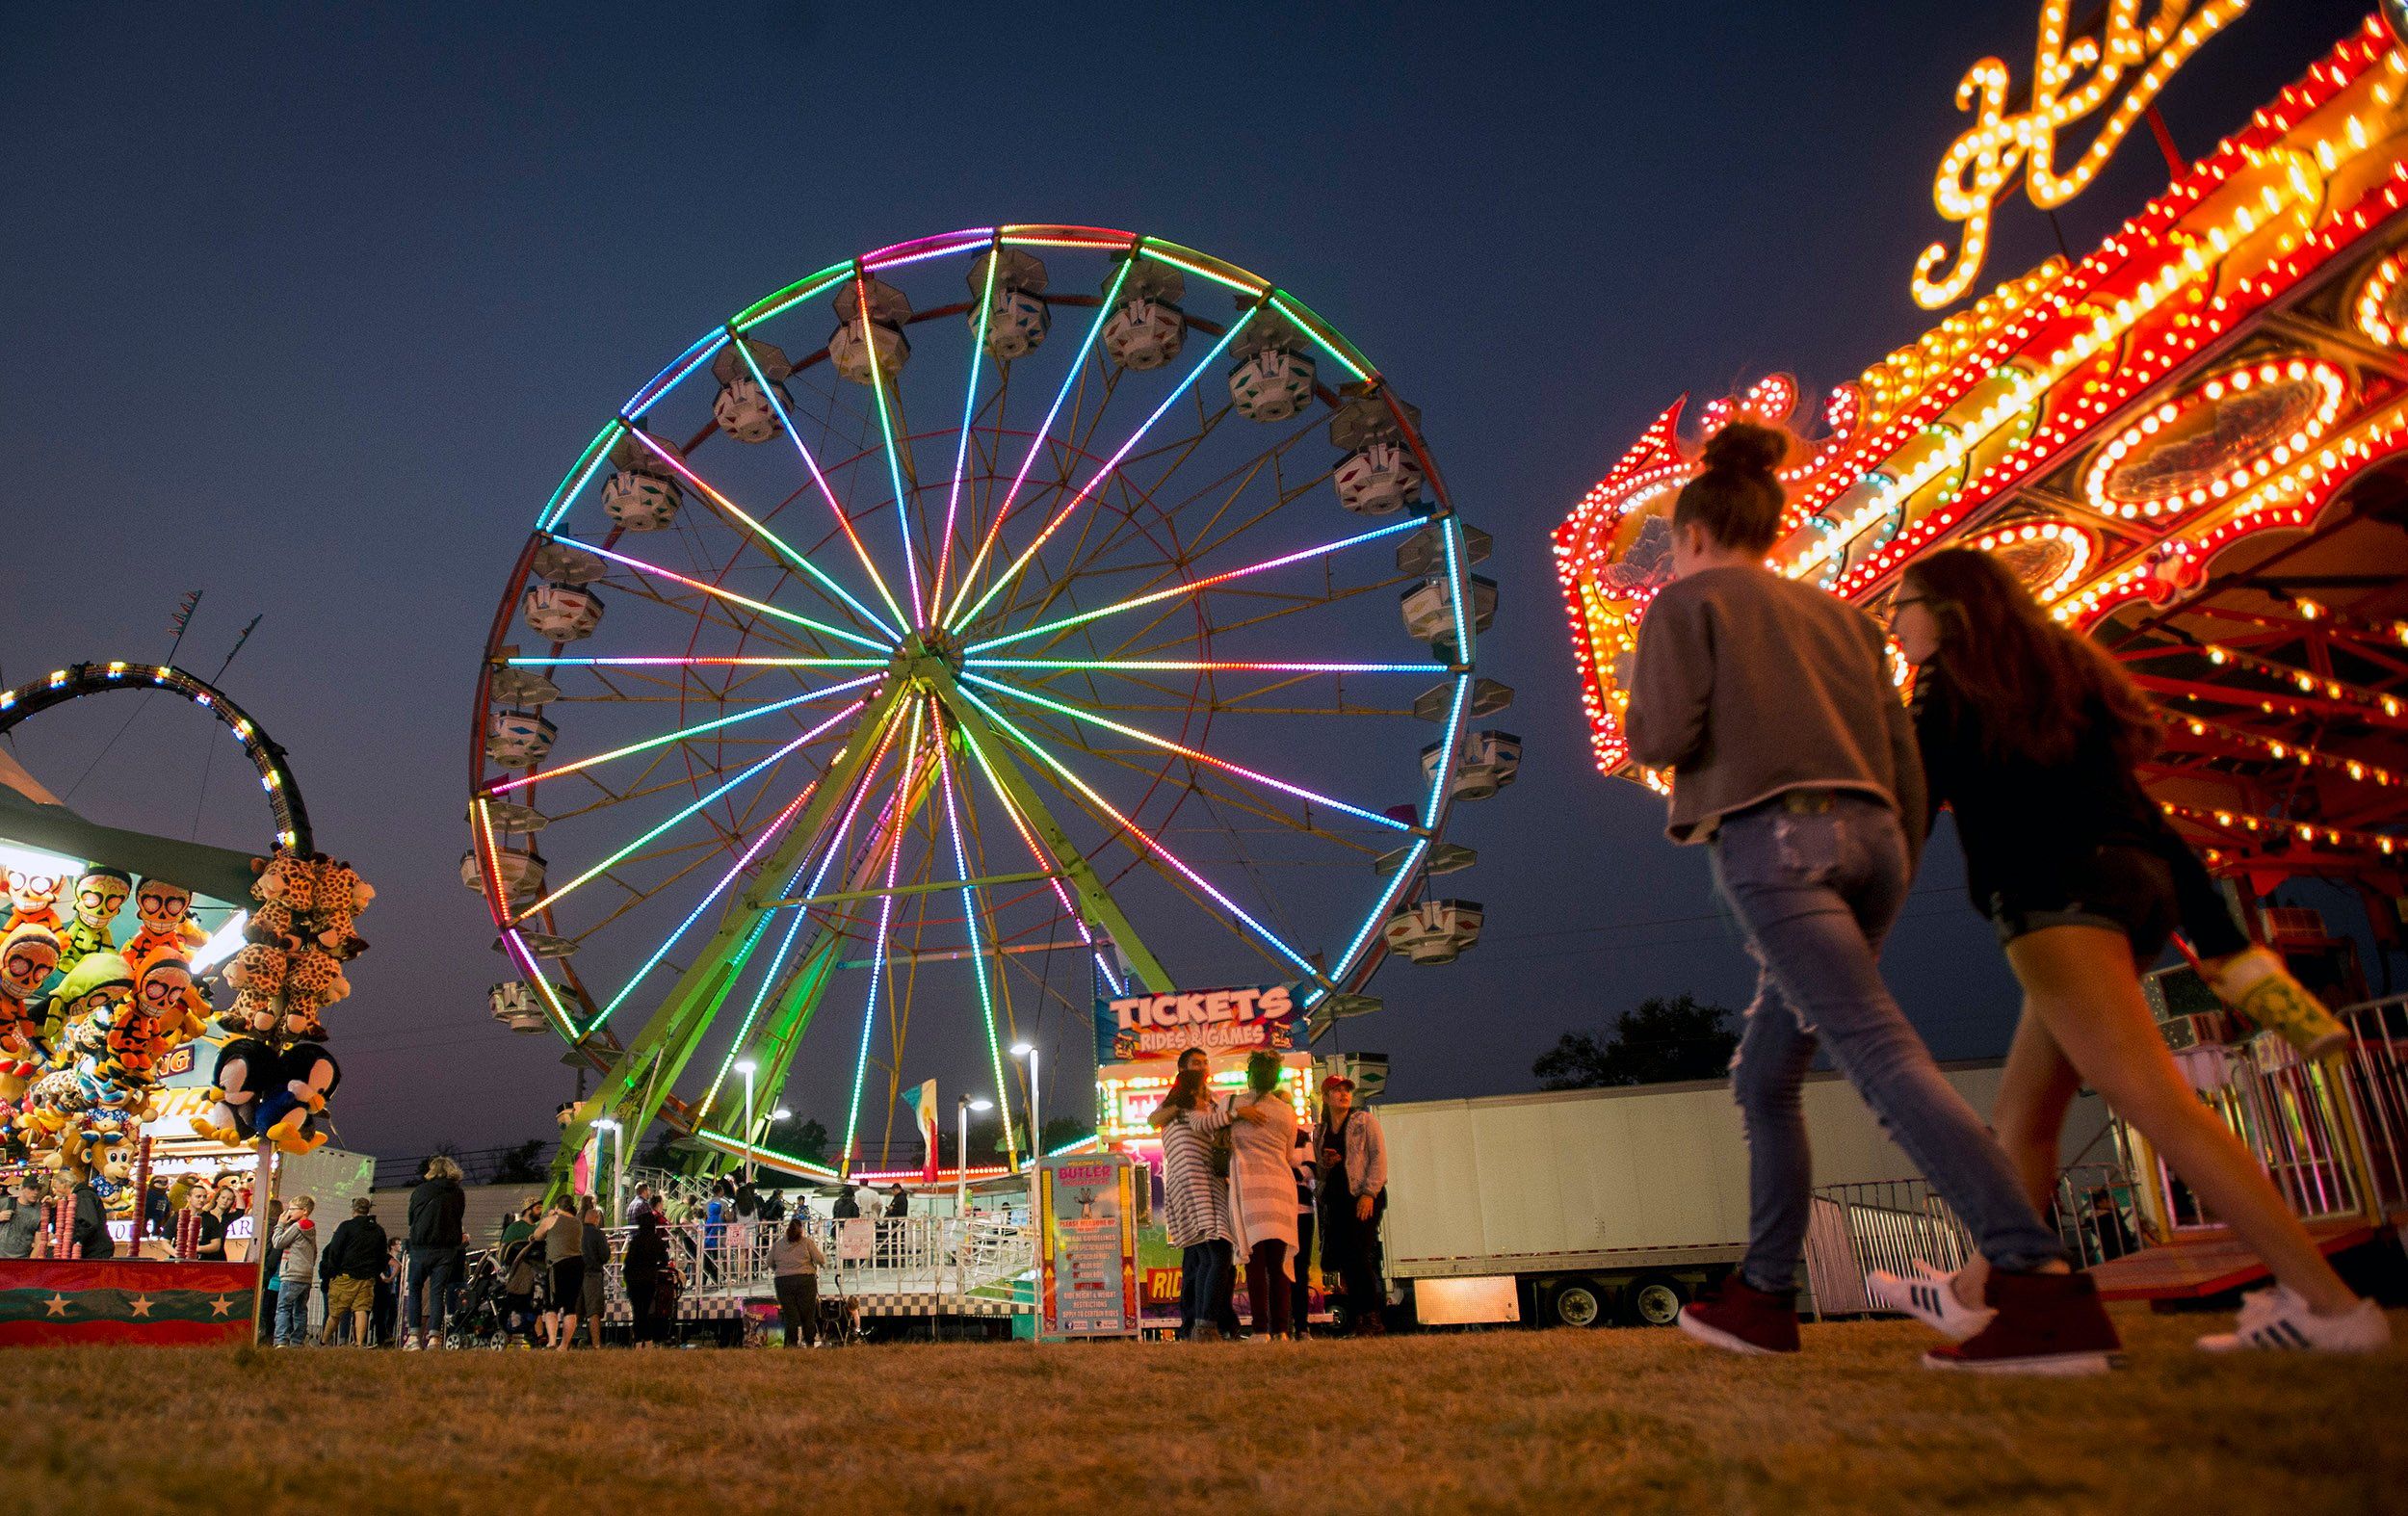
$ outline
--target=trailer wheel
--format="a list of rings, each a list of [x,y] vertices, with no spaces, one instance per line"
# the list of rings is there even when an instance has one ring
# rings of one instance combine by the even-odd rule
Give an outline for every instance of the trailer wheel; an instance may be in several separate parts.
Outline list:
[[[1576,1278],[1557,1283],[1548,1294],[1545,1318],[1550,1324],[1578,1328],[1591,1327],[1600,1323],[1605,1314],[1604,1296],[1598,1286],[1588,1280]]]
[[[1631,1324],[1648,1326],[1665,1326],[1673,1324],[1688,1296],[1682,1286],[1670,1276],[1656,1274],[1642,1277],[1626,1292],[1623,1302],[1625,1314]]]

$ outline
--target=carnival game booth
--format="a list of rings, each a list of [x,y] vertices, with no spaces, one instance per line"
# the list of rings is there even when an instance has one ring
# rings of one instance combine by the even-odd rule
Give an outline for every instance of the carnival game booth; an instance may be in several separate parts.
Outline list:
[[[1827,396],[1810,424],[1793,380],[1776,374],[1685,419],[1686,397],[1666,408],[1556,530],[1553,543],[1599,770],[1661,788],[1662,778],[1632,764],[1622,724],[1638,626],[1669,572],[1670,510],[1706,433],[1740,416],[1795,430],[1783,479],[1791,502],[1773,565],[1880,614],[1915,556],[1942,546],[1973,547],[2006,561],[2060,620],[2091,635],[2157,699],[2165,742],[2144,776],[2170,818],[2248,904],[2264,937],[2319,939],[2325,992],[2347,1001],[2351,975],[2329,962],[2336,933],[2260,907],[2286,880],[2324,879],[2357,896],[2372,941],[2397,945],[2408,817],[2408,49],[2380,16],[2369,18],[2203,158],[2179,162],[2169,187],[2081,259],[2054,258],[1972,299],[1994,214],[2016,174],[2044,208],[2079,193],[2190,53],[2249,10],[2246,0],[2105,7],[2078,33],[2060,0],[2047,0],[2032,83],[2010,111],[2007,65],[1986,59],[1968,75],[1959,102],[1976,118],[1945,156],[1934,196],[1963,240],[1926,250],[1912,275],[1918,301],[1951,314]],[[2351,1012],[2351,1054],[2318,1065],[2216,1017],[2169,1013],[2167,1027],[2202,1091],[2245,1133],[2305,1215],[2324,1219],[2335,1245],[2372,1236],[2386,1212],[2408,1210],[2408,1084],[2400,1079],[2401,1013],[2395,1005]],[[2211,1235],[2134,1134],[2123,1151],[2145,1230],[2167,1242]],[[2096,136],[2069,167],[2055,157],[2086,116]]]
[[[279,748],[219,691],[171,666],[80,664],[0,693],[0,732],[85,698],[144,689],[188,698],[245,747],[266,792],[275,831],[263,856],[97,823],[65,805],[12,756],[0,756],[0,852],[10,898],[0,949],[0,1178],[33,1180],[44,1189],[32,1260],[0,1260],[0,1343],[107,1340],[186,1342],[242,1338],[252,1330],[255,1239],[275,1183],[271,1153],[315,1162],[307,1178],[321,1204],[366,1186],[367,1160],[327,1148],[327,1099],[340,1074],[324,1045],[323,1010],[349,991],[339,964],[364,948],[350,928],[372,893],[347,866],[309,851],[309,823]],[[200,1186],[225,1199],[215,1215],[168,1208],[169,1193]]]

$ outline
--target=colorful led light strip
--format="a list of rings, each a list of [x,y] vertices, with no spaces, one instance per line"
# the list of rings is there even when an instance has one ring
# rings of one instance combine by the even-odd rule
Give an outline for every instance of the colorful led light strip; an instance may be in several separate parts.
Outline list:
[[[1000,261],[1000,248],[989,252],[975,336],[954,473],[948,495],[945,523],[931,586],[929,615],[932,621],[940,617],[956,521],[959,493],[966,469],[966,458],[976,408],[979,372],[988,337],[996,278]]]
[[[947,745],[941,728],[936,739],[940,782],[944,791],[947,819],[958,876],[964,882],[960,890],[974,975],[990,1056],[991,1070],[999,1099],[1007,1088],[996,1024],[995,1009],[984,965],[975,890],[967,881],[973,876],[967,863]],[[1004,1122],[1008,1167],[1018,1168],[1018,1160],[1008,1109]],[[1041,1134],[1032,1134],[1033,1141],[1041,1141]]]
[[[720,348],[730,340],[728,331],[722,328],[705,334],[639,391],[620,414],[629,422],[641,419],[659,399],[702,364],[714,357]]]
[[[1345,674],[1400,673],[1447,675],[1453,669],[1447,664],[1270,663],[1230,660],[1059,660],[983,657],[964,658],[965,667],[995,668],[1027,668],[1060,671],[1077,670],[1168,672],[1185,671],[1232,671]]]
[[[1119,994],[1125,981],[1112,970],[1096,945],[1092,932],[1073,903],[1068,891],[1059,875],[1063,863],[1049,856],[1019,811],[976,737],[964,728],[964,742],[1038,870],[1046,875],[1065,917],[1071,922],[1095,962],[1104,981]]]
[[[1185,595],[1198,593],[1245,576],[1277,569],[1299,562],[1330,556],[1340,551],[1423,526],[1420,518],[1408,518],[1390,525],[1127,599],[1101,608],[1032,626],[1019,631],[970,644],[963,650],[969,656],[1052,632],[1066,630],[1103,617]]]
[[[912,612],[910,623],[916,631],[929,625],[921,608],[921,590],[917,560],[910,530],[910,517],[916,505],[916,488],[908,494],[904,487],[904,472],[898,448],[887,384],[873,335],[866,272],[856,275],[855,288],[857,312],[865,358],[868,363],[891,483]]]
[[[883,653],[891,652],[891,646],[863,636],[673,571],[613,550],[563,536],[555,533],[549,534],[556,541],[625,565],[645,574],[681,584],[709,595],[827,637]]]
[[[884,668],[892,663],[890,658],[780,657],[641,656],[586,657],[527,656],[507,659],[509,667],[706,667]]]
[[[804,555],[795,549],[774,532],[694,473],[682,459],[663,447],[644,431],[629,428],[630,433],[722,511],[733,516],[775,548],[780,557],[802,570],[831,595],[856,614],[865,623],[899,639],[902,634],[883,620]],[[772,408],[779,410],[783,430],[791,436],[794,430],[773,397]],[[747,347],[742,350],[747,365],[760,374]],[[774,397],[772,387],[763,383],[764,396]]]
[[[778,388],[768,381],[746,346],[739,350],[779,420],[781,431],[787,435],[856,555],[899,626],[909,622],[867,550],[843,505],[836,498],[807,444],[802,439],[779,395]],[[890,627],[891,634],[899,639],[903,633]],[[873,617],[882,627],[888,624]]]
[[[1119,466],[1167,410],[1176,404],[1244,328],[1245,323],[1233,320],[1223,334],[1115,452],[1061,507],[1023,552],[955,624],[956,628],[974,623],[982,611],[1015,581],[1041,548],[1068,518]]]
[[[539,516],[537,526],[537,532],[547,532],[562,517],[607,457],[612,439],[621,424],[615,419],[603,427],[568,472]]]
[[[809,919],[807,911],[797,909],[784,936],[770,962],[751,1001],[710,1085],[696,1109],[706,1114],[713,1109],[725,1079],[746,1044],[746,1040],[772,990],[775,987],[780,973],[802,925]],[[791,895],[807,863],[798,865],[787,880],[782,894]],[[765,914],[764,921],[773,919],[780,906],[773,906]]]
[[[741,334],[803,301],[814,298],[851,276],[854,265],[849,260],[822,270],[756,302],[731,320],[728,325]]]
[[[1358,807],[1186,745],[1056,700],[1031,691],[1019,689],[965,670],[961,678],[995,693],[1049,709],[1082,722],[1091,724],[1196,762],[1205,764],[1268,787],[1386,827],[1410,832],[1415,829],[1411,824],[1380,813]]]
[[[950,631],[958,627],[962,603],[974,589],[979,573],[997,541],[1004,521],[1012,507],[1062,406],[1071,392],[1114,307],[1133,261],[1123,260],[1106,290],[1078,351],[1073,357],[1041,424],[1032,435],[1026,452],[979,548],[964,570],[963,583],[941,623]]]
[[[716,719],[552,769],[489,784],[484,793],[488,796],[499,796],[618,758],[628,756],[800,705],[836,696],[877,682],[882,675],[872,674],[753,709]]]
[[[962,251],[994,239],[997,228],[978,227],[938,234],[896,245],[864,255],[860,264],[864,271],[873,273],[891,268],[903,267]]]
[[[1317,982],[1326,982],[1322,972],[1131,820],[1115,808],[1002,714],[966,689],[957,692],[999,728],[1104,814],[1113,818],[1134,844],[1163,859]]]
[[[861,710],[867,701],[857,700],[745,769],[688,804],[515,916],[511,925],[521,924],[540,913],[576,889],[597,877],[656,838],[685,821],[748,780],[761,773]]]
[[[885,839],[887,854],[883,894],[881,898],[862,1030],[849,1109],[841,1164],[849,1169],[855,1147],[862,1086],[865,1079],[891,927],[896,882],[910,789],[920,758],[923,710],[915,703],[912,714],[910,734],[895,795],[892,821]]]

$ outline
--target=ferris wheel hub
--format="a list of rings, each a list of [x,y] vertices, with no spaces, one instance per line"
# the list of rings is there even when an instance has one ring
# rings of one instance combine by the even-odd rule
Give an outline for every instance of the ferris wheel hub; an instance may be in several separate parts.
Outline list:
[[[936,628],[931,628],[907,636],[898,646],[892,665],[897,677],[931,690],[949,688],[963,666],[963,649],[959,640]]]

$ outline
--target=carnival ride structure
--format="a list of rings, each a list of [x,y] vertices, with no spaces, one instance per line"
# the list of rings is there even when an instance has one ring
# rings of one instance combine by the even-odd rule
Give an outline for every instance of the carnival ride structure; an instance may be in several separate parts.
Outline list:
[[[1519,767],[1518,740],[1479,725],[1512,697],[1475,665],[1498,591],[1476,568],[1489,539],[1459,519],[1413,408],[1356,347],[1290,293],[1226,261],[1148,235],[1072,225],[1005,225],[929,236],[829,265],[709,329],[611,415],[544,506],[506,582],[475,686],[465,883],[481,892],[520,981],[495,989],[495,1016],[523,1031],[548,1026],[601,1081],[563,1130],[563,1165],[602,1119],[626,1141],[664,1119],[718,1166],[739,1160],[818,1179],[854,1172],[931,1048],[970,1051],[999,1095],[1010,1086],[1006,1053],[1049,998],[1085,1027],[1094,994],[1273,980],[1294,984],[1317,1030],[1374,1006],[1364,989],[1386,953],[1443,962],[1478,938],[1479,908],[1428,888],[1475,854],[1444,838],[1453,801],[1494,796]],[[835,1149],[819,1162],[772,1140],[788,1081],[807,1075],[846,1092]],[[1006,1121],[1006,1166],[1028,1156]]]

